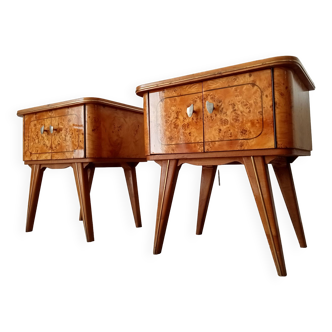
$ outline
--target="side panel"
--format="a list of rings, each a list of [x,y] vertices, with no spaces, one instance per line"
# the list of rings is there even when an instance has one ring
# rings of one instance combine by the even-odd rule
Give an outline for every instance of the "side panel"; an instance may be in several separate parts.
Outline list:
[[[297,75],[287,68],[274,68],[274,75],[275,97],[276,121],[276,126],[277,148],[296,148],[311,151],[312,149],[311,125],[310,118],[309,92],[305,86],[300,80]]]
[[[86,104],[86,158],[145,158],[143,118],[143,113],[122,110],[112,107],[94,104]]]

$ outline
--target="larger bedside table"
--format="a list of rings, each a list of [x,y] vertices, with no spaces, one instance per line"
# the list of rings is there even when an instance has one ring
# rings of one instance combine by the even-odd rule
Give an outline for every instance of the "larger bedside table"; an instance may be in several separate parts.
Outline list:
[[[87,242],[93,241],[94,237],[90,198],[90,193],[95,167],[122,167],[124,170],[136,226],[141,228],[141,221],[135,168],[138,163],[146,160],[144,152],[143,117],[143,111],[139,108],[99,98],[82,98],[18,111],[17,115],[23,117],[23,159],[31,168],[31,178],[27,216],[26,231],[31,232],[33,228],[43,173],[46,168],[55,169],[73,167],[81,210],[79,219],[83,220]]]
[[[233,164],[241,164],[245,166],[278,274],[286,277],[286,269],[267,165],[272,164],[291,218],[300,246],[306,248],[306,243],[290,165],[298,156],[309,156],[312,149],[309,101],[309,90],[316,88],[299,60],[291,55],[266,59],[143,85],[137,87],[136,93],[144,98],[145,153],[148,160],[153,160],[162,165],[154,245],[154,255],[161,252],[177,178],[181,165],[185,163],[202,166],[201,184],[196,234],[202,233],[216,170],[218,165]]]

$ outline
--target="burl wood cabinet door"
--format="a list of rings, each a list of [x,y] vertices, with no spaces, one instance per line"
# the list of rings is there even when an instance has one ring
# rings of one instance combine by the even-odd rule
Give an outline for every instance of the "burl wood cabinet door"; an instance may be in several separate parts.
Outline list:
[[[81,143],[82,148],[84,143],[83,130],[83,125],[79,118],[79,114],[67,114],[69,115],[60,116],[52,118],[52,125],[54,129],[52,137],[52,159],[71,158],[76,157],[72,155],[80,148],[80,143]]]
[[[204,131],[205,152],[216,151],[275,148],[274,125],[272,96],[272,82],[271,69],[262,71],[236,75],[208,81],[203,83]]]
[[[150,128],[151,154],[166,153],[182,153],[203,152],[203,123],[201,83],[193,85],[196,91],[200,91],[199,93],[195,93],[173,96],[168,90],[162,92],[150,93],[149,97],[150,103]],[[188,115],[187,110],[192,104],[193,108],[193,113]],[[179,89],[179,94],[182,91],[189,91]]]
[[[46,119],[34,120],[29,123],[28,130],[28,139],[26,148],[28,153],[31,155],[42,155],[44,159],[52,159],[50,154],[51,150],[52,139],[50,134],[49,136],[47,131],[42,132],[42,128],[48,129],[51,125],[51,118],[44,118]]]
[[[48,111],[25,115],[24,118],[24,160],[40,160],[55,159],[84,158],[84,106],[76,106],[52,111]]]

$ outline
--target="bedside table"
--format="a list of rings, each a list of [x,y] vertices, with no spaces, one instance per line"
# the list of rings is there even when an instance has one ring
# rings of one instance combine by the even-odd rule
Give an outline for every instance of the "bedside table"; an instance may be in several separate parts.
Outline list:
[[[286,270],[269,176],[268,164],[272,164],[291,218],[300,246],[306,248],[306,243],[290,165],[299,156],[309,156],[312,149],[309,101],[309,90],[316,88],[299,60],[291,55],[266,59],[143,85],[137,87],[136,94],[144,98],[145,153],[148,160],[153,160],[161,165],[161,174],[154,246],[154,255],[161,252],[176,183],[181,164],[186,163],[202,166],[202,173],[197,225],[197,235],[202,233],[217,166],[228,164],[243,164],[246,170],[276,267],[279,276],[286,276]]]
[[[26,231],[31,232],[33,228],[43,173],[46,168],[54,169],[73,168],[78,194],[81,209],[79,219],[83,220],[87,241],[92,242],[94,238],[90,198],[90,191],[93,179],[95,167],[123,167],[135,221],[136,227],[141,227],[141,221],[135,167],[140,162],[146,161],[144,150],[143,117],[143,111],[139,108],[99,98],[82,98],[18,111],[17,115],[23,118],[23,161],[31,167],[31,178],[27,216]]]

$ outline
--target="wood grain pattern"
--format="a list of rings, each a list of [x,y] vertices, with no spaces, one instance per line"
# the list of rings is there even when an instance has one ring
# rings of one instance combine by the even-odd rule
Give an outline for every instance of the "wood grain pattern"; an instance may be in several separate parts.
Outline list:
[[[150,106],[149,104],[151,154],[156,154],[160,153],[203,152],[203,136],[202,103],[202,93],[186,95],[175,97],[165,98],[162,92],[149,94]],[[190,118],[187,113],[187,109],[192,103],[194,106],[194,112]]]
[[[296,192],[290,164],[287,161],[285,164],[273,163],[273,167],[285,202],[296,234],[301,248],[305,248],[307,247],[305,235],[301,218]]]
[[[145,158],[143,124],[143,113],[126,111],[108,106],[89,104],[86,107],[86,158]]]
[[[288,68],[295,72],[308,89],[309,90],[314,90],[315,88],[314,84],[299,59],[293,56],[279,56],[270,58],[259,60],[249,62],[208,71],[184,76],[155,82],[141,85],[136,88],[136,94],[141,96],[148,91],[154,91],[158,89],[163,89],[185,84],[187,85],[206,80],[232,75],[253,71],[262,70],[269,68],[284,67]]]
[[[143,126],[144,132],[144,141],[145,155],[150,155],[150,129],[149,110],[149,94],[147,93],[145,93],[143,97],[143,101],[144,117],[144,122]]]
[[[163,244],[168,221],[170,211],[174,193],[177,179],[180,168],[177,164],[177,160],[165,160],[161,162],[161,172],[160,181],[159,196],[157,213],[155,235],[154,247],[153,254],[160,254],[162,249]]]
[[[80,158],[84,157],[84,119],[83,106],[77,106],[75,107],[65,108],[52,111],[48,111],[25,115],[24,118],[25,133],[24,142],[24,160],[62,159],[71,158]],[[52,125],[54,129],[53,133],[49,132]],[[44,127],[43,135],[40,130],[43,125]]]
[[[309,91],[303,82],[298,77],[295,73],[285,68],[274,68],[274,75],[275,104],[276,114],[276,128],[277,144],[278,148],[297,148],[312,151],[311,123],[310,116]]]
[[[93,104],[108,106],[115,108],[120,109],[126,110],[134,112],[142,113],[142,109],[137,107],[113,101],[100,98],[90,97],[81,98],[65,101],[59,102],[45,105],[26,109],[20,110],[16,114],[21,117],[28,114],[37,113],[47,111],[52,111],[58,109],[65,108],[82,105]]]
[[[275,209],[271,186],[268,168],[263,157],[244,157],[243,160],[259,212],[263,225],[264,229],[271,251],[274,260],[278,275],[283,276],[287,275],[283,252]]]
[[[204,108],[204,132],[205,152],[215,151],[257,149],[275,148],[272,91],[272,81],[271,70],[265,70],[263,71],[241,74],[203,82],[203,86],[204,96],[203,100]],[[211,114],[207,111],[206,102],[208,101],[214,104],[214,109]]]
[[[209,152],[201,153],[190,153],[163,154],[147,156],[147,160],[153,160],[155,161],[169,159],[196,159],[196,158],[201,160],[209,158],[239,157],[246,156],[295,156],[293,157],[300,156],[310,156],[310,151],[305,150],[293,149],[264,149],[260,150],[252,150],[230,151]]]
[[[230,76],[203,82],[203,102],[201,93],[196,93],[165,98],[165,94],[169,89],[149,94],[150,102],[149,109],[151,154],[172,153],[185,153],[256,149],[275,148],[274,128],[272,82],[271,70],[261,71]],[[187,109],[192,103],[194,107],[194,113],[191,118],[186,114]],[[206,101],[214,104],[214,109],[211,114],[206,110]],[[202,116],[202,101],[203,106],[204,122]],[[181,87],[177,87],[179,91]]]
[[[36,211],[37,208],[40,191],[43,175],[45,168],[40,165],[32,165],[31,168],[31,175],[30,184],[29,197],[27,215],[26,228],[26,232],[31,232],[33,229]]]
[[[124,170],[127,185],[133,213],[135,222],[135,224],[137,228],[142,227],[140,211],[139,200],[137,184],[136,172],[135,168],[137,164],[138,163],[123,163],[122,166]]]
[[[208,208],[214,180],[217,168],[214,164],[213,166],[202,166],[201,184],[200,191],[199,202],[198,213],[196,233],[197,235],[201,235],[203,231],[205,221]]]
[[[84,226],[87,242],[91,242],[94,241],[93,223],[92,218],[91,206],[89,188],[88,182],[87,169],[83,167],[83,163],[73,163],[72,165],[74,173],[79,198],[83,217]]]
[[[94,164],[90,164],[89,167],[87,167],[88,186],[88,188],[89,194],[91,191],[91,190],[94,174],[95,170],[95,166]],[[79,216],[79,220],[82,221],[83,221],[83,215],[81,207],[80,209]],[[78,188],[77,188],[78,190],[80,189]],[[76,182],[77,184],[77,181]]]

